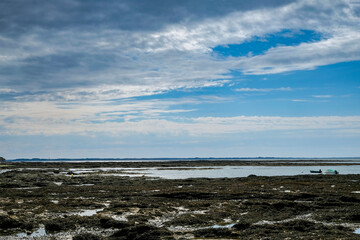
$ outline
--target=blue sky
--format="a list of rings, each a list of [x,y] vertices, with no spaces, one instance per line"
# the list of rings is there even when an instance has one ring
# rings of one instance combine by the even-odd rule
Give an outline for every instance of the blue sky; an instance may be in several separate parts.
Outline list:
[[[0,155],[8,159],[21,158],[151,157],[352,157],[360,155],[360,2],[343,0],[327,1],[223,1],[219,0],[177,1],[154,0],[150,1],[82,1],[78,0],[50,1],[23,1],[13,0],[0,2]]]

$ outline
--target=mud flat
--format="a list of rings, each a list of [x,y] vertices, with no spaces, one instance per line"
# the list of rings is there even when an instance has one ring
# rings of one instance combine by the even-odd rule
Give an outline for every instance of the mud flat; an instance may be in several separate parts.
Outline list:
[[[0,168],[0,239],[162,239],[359,239],[360,217],[360,174],[338,175],[319,175],[274,176],[270,177],[252,175],[240,178],[207,178],[165,179],[142,175],[139,169],[154,168],[176,169],[188,172],[193,168],[207,169],[222,166],[272,166],[307,165],[312,163],[293,162],[245,161],[178,161],[174,162],[102,162],[80,163],[61,162],[45,163],[8,163]],[[329,163],[315,161],[311,164],[318,166]],[[122,176],[130,167],[133,175]],[[349,163],[332,163],[332,165],[345,165]]]

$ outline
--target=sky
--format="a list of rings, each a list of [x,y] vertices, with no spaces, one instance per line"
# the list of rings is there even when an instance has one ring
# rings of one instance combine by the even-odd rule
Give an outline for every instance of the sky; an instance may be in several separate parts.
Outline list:
[[[0,5],[0,155],[7,159],[24,158],[80,158],[235,157],[360,157],[360,0],[307,0],[301,1],[271,0],[240,1],[234,0],[148,0],[110,0],[106,1],[82,0],[49,1],[45,0],[1,0]]]

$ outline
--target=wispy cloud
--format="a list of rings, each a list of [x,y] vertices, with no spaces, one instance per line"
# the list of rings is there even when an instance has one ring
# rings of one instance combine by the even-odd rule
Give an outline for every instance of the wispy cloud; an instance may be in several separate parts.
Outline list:
[[[0,94],[7,94],[16,93],[19,91],[13,90],[15,89],[5,88],[0,88]]]
[[[356,43],[360,41],[360,37],[355,30],[350,30],[346,33],[341,32],[337,33],[334,33],[333,37],[328,39],[313,43],[303,43],[297,46],[284,46],[270,49],[263,55],[259,55],[249,58],[239,58],[238,67],[243,70],[245,74],[253,74],[257,75],[266,74],[271,74],[297,70],[313,69],[317,67],[337,63],[358,60],[360,53],[360,46]]]
[[[334,96],[332,95],[312,95],[312,97],[317,98],[331,98]]]
[[[295,70],[310,69],[329,64],[360,59],[359,17],[356,13],[359,6],[347,1],[262,1],[248,5],[235,2],[226,3],[214,12],[200,8],[201,3],[184,2],[181,6],[185,11],[174,14],[179,5],[171,3],[166,11],[159,11],[153,7],[147,10],[148,4],[130,1],[112,2],[103,6],[92,3],[87,7],[74,1],[69,0],[61,4],[50,3],[30,7],[25,4],[19,9],[12,4],[2,3],[4,18],[13,23],[6,26],[0,37],[0,87],[13,89],[24,93],[28,92],[47,91],[52,95],[76,96],[80,88],[86,92],[92,92],[87,97],[108,94],[110,99],[117,90],[118,97],[150,95],[181,88],[220,86],[232,77],[223,78],[232,69],[237,69],[246,74],[272,74]],[[210,54],[212,48],[219,45],[240,44],[257,36],[261,37],[278,32],[284,29],[311,29],[325,36],[320,41],[304,43],[296,46],[278,46],[270,49],[261,55],[245,57],[218,59]],[[35,9],[46,14],[33,21],[25,21],[29,19],[34,19],[33,12],[26,9]],[[90,6],[108,13],[100,16],[86,11]],[[145,21],[127,21],[140,14]],[[67,9],[73,9],[80,14],[71,15]],[[10,13],[15,10],[23,12],[22,15]],[[114,91],[101,91],[101,89],[118,89]]]
[[[290,101],[297,102],[308,102],[311,100],[303,99],[293,99]]]
[[[225,134],[231,134],[245,132],[314,129],[337,129],[341,130],[352,129],[360,129],[360,116],[354,116],[344,117],[336,116],[314,117],[280,117],[258,116],[212,117],[176,117],[177,113],[192,111],[192,109],[186,109],[176,108],[177,105],[201,103],[201,100],[191,99],[174,100],[158,101],[154,100],[134,102],[113,102],[106,105],[94,102],[86,104],[57,104],[53,102],[11,103],[1,109],[0,122],[3,134],[20,135],[43,135],[88,134],[101,133],[115,136],[119,134],[139,134],[143,135],[151,134],[190,135]]]
[[[282,87],[278,88],[244,88],[236,89],[236,91],[241,92],[264,92],[281,91],[292,91],[293,89],[289,87]]]
[[[99,127],[107,122],[121,122],[156,119],[172,118],[176,118],[178,113],[190,112],[195,110],[189,106],[187,109],[177,107],[180,105],[186,105],[194,107],[197,105],[205,103],[219,103],[229,101],[229,98],[215,96],[209,95],[196,97],[186,98],[153,100],[123,99],[114,100],[82,101],[24,101],[9,101],[4,105],[0,105],[0,127],[7,129],[10,125],[21,122],[27,126],[33,125],[37,125],[36,122],[43,122],[38,126],[40,129],[42,124],[45,130],[48,124],[52,125],[57,124],[61,125],[63,129],[58,128],[59,134],[62,131],[67,132],[66,128],[70,128],[69,133],[73,131],[71,125],[76,125],[76,123],[93,124]]]
[[[341,93],[330,95],[307,91],[306,96],[294,91],[304,87],[301,82],[303,75],[293,72],[295,78],[281,79],[274,85],[272,74],[286,73],[291,71],[306,70],[337,63],[360,60],[360,5],[348,0],[298,0],[220,1],[173,1],[159,0],[155,5],[153,1],[130,0],[98,2],[78,0],[44,1],[40,4],[35,0],[24,1],[0,1],[0,137],[9,136],[85,134],[114,136],[133,135],[202,136],[267,131],[286,131],[310,129],[317,131],[321,129],[357,133],[359,128],[358,111],[350,111],[356,116],[346,117],[339,111],[328,111],[329,116],[317,117],[316,111],[296,113],[296,115],[316,113],[310,117],[281,117],[280,115],[293,116],[291,111],[287,112],[280,105],[266,110],[266,114],[256,110],[257,103],[239,103],[231,98],[240,98],[242,94],[293,93],[288,101],[275,101],[286,105],[291,101],[310,107],[311,103],[338,99]],[[274,45],[257,53],[221,57],[213,52],[216,47],[252,43],[254,39],[266,40],[285,31],[290,39],[293,33],[305,31],[314,32],[319,37],[293,44]],[[241,94],[233,94],[238,79],[249,82],[240,86],[252,86],[235,89]],[[213,106],[221,102],[225,108],[218,109]],[[315,79],[309,74],[306,84]],[[259,79],[263,85],[257,85]],[[323,93],[332,93],[324,89]],[[226,101],[233,102],[225,106]],[[276,109],[276,114],[270,111]],[[250,112],[249,116],[242,115]]]

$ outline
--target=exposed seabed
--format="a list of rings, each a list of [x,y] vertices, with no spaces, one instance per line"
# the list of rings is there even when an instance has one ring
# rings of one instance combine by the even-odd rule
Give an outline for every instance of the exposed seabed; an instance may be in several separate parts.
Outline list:
[[[203,178],[165,179],[141,174],[140,169],[156,168],[165,170],[176,169],[188,173],[197,169],[210,169],[224,166],[250,166],[244,163],[209,161],[210,162],[102,163],[11,163],[4,167],[0,177],[0,239],[162,239],[312,239],[359,239],[360,213],[360,174],[336,175],[308,174],[289,176],[251,176],[236,178]],[[253,166],[281,166],[294,164],[286,163],[252,162]],[[124,168],[133,171],[132,176],[124,175]],[[312,164],[319,166],[318,162]]]

